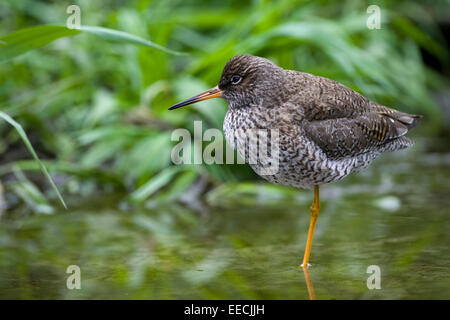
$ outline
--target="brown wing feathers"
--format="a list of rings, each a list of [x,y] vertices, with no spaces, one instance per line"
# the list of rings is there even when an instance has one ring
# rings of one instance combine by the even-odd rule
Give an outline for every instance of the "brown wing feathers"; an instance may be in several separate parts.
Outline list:
[[[355,156],[391,142],[402,137],[412,128],[418,124],[420,116],[403,113],[383,106],[370,103],[369,107],[356,115],[348,117],[320,120],[306,121],[304,128],[308,136],[326,153],[328,157],[336,159],[349,156]],[[403,144],[397,144],[400,150]]]
[[[297,117],[293,117],[294,121],[304,129],[307,136],[312,140],[326,153],[329,158],[339,158],[358,155],[371,150],[383,150],[385,145],[387,150],[394,150],[403,148],[413,143],[409,139],[403,136],[411,129],[419,123],[420,116],[407,114],[372,102],[356,92],[333,80],[299,72],[286,71],[291,80],[296,83],[295,88],[302,88],[302,94],[289,96],[295,106],[301,106],[301,108],[290,110],[290,114],[300,113],[300,123],[296,121]]]

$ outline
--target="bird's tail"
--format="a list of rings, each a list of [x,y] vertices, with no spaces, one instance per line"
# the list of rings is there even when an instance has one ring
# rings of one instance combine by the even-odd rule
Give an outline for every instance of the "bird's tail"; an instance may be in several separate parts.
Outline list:
[[[395,121],[395,123],[398,128],[399,136],[403,136],[405,134],[420,123],[420,119],[424,116],[419,115],[404,113],[394,109],[389,108],[385,106],[374,103],[372,103],[372,107],[380,114],[382,114],[390,118]]]
[[[410,130],[416,126],[420,123],[420,119],[424,117],[422,115],[418,115],[402,113],[399,112],[399,117],[397,117],[397,120],[403,124]]]
[[[399,135],[396,139],[393,139],[384,145],[384,151],[393,151],[403,149],[410,147],[414,145],[414,141],[404,135],[420,123],[420,119],[424,116],[421,115],[409,114],[385,107],[388,111],[387,115],[394,121],[394,124]]]

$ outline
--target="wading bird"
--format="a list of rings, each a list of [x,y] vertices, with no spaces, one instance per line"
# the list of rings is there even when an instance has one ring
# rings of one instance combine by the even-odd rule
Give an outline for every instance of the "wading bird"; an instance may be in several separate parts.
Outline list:
[[[229,104],[223,126],[227,143],[236,148],[239,155],[246,160],[247,149],[245,131],[249,129],[261,129],[276,130],[279,134],[279,168],[276,174],[261,176],[271,182],[301,188],[314,189],[314,199],[310,209],[310,223],[302,266],[308,267],[314,230],[319,213],[319,186],[342,179],[350,173],[363,169],[376,157],[383,152],[399,150],[413,145],[413,141],[404,136],[408,131],[419,123],[420,116],[408,114],[374,103],[358,93],[335,81],[330,79],[296,71],[283,69],[265,58],[245,54],[233,57],[225,66],[218,85],[213,88],[172,106],[170,110],[208,99],[221,97],[226,99]],[[249,165],[258,173],[258,163]]]

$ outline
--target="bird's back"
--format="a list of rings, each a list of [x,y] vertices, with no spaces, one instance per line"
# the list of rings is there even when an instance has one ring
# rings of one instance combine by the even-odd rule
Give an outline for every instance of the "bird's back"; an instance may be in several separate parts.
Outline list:
[[[389,143],[394,146],[394,150],[390,146],[389,151],[395,150],[395,147],[399,149],[412,145],[412,141],[405,137],[406,133],[419,123],[420,116],[404,113],[372,102],[358,93],[333,80],[295,71],[285,70],[290,83],[289,100],[285,102],[285,106],[293,116],[292,126],[301,126],[306,136],[326,153],[329,158],[336,159],[354,156],[371,151],[383,151]]]

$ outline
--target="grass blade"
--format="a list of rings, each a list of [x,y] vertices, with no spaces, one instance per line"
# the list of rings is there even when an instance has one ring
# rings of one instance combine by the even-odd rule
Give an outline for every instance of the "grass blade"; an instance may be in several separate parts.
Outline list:
[[[170,54],[179,55],[186,55],[186,53],[175,51],[164,47],[150,41],[134,35],[121,31],[111,29],[102,27],[90,26],[81,26],[80,30],[109,40],[134,44],[141,45],[149,47],[163,51]]]
[[[28,138],[21,125],[5,113],[0,111],[0,117],[13,126],[17,131],[35,160],[38,162],[43,173],[56,193],[63,206],[67,209],[66,204],[49,173],[44,165],[40,160],[37,155]]]
[[[65,26],[59,25],[41,25],[28,28],[22,29],[0,37],[0,63],[5,62],[34,49],[44,46],[60,38],[71,36],[84,32],[106,39],[114,41],[128,43],[136,45],[140,45],[160,50],[173,55],[185,55],[185,53],[180,52],[169,49],[137,36],[124,32],[103,27],[89,26],[81,26],[80,29],[70,29]]]
[[[0,37],[0,63],[5,62],[29,51],[41,47],[62,37],[72,36],[80,33],[80,30],[68,29],[67,27],[54,25],[43,25],[22,29]]]
[[[136,190],[130,195],[129,199],[134,202],[140,202],[145,200],[151,195],[169,183],[172,179],[175,174],[181,170],[181,167],[175,166],[171,166],[173,167],[168,167],[156,175],[152,178],[146,183],[142,186]]]

